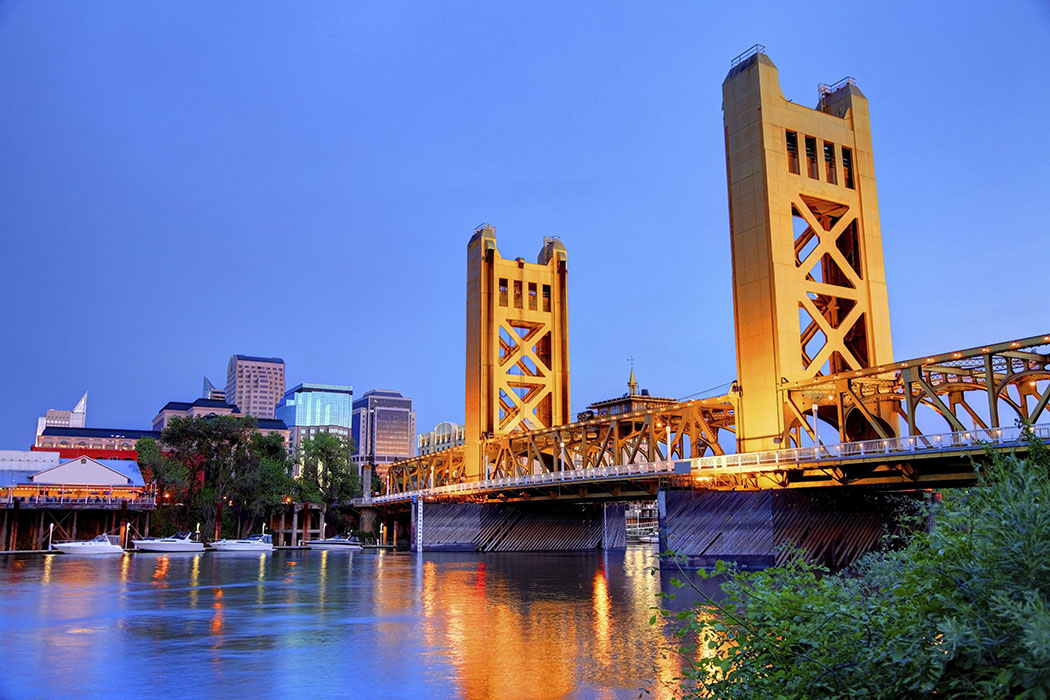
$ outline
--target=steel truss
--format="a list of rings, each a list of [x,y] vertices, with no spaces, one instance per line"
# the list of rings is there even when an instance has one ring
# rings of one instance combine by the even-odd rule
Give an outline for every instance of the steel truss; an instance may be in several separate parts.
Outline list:
[[[1031,425],[1050,417],[1050,334],[801,381],[781,387],[785,416],[784,447],[802,447],[806,441],[820,443],[811,423],[814,410],[820,420],[837,428],[840,443],[923,436],[915,417],[925,409],[942,418],[950,431],[987,430],[1012,427],[1017,420]],[[680,403],[650,410],[597,418],[557,427],[485,439],[483,480],[531,476],[620,465],[639,464],[725,455],[720,439],[735,431],[735,409],[739,397],[732,395]],[[387,495],[465,483],[463,446],[393,464],[388,474]],[[739,474],[724,474],[702,485],[706,488],[759,489],[837,483],[841,485],[859,479],[854,467],[852,475],[820,467],[805,479],[785,480],[782,473],[742,468]],[[863,469],[868,483],[894,483],[915,477],[911,461],[867,465]],[[897,420],[885,421],[879,415],[888,415]],[[978,405],[974,393],[984,393]]]
[[[735,408],[732,399],[723,396],[680,403],[649,410],[603,417],[547,429],[500,436],[484,440],[484,480],[598,468],[607,466],[668,461],[667,447],[670,442],[670,460],[726,454],[720,442],[724,432],[733,433]],[[400,493],[465,482],[463,446],[393,464],[388,474],[387,494]]]
[[[1050,415],[1050,334],[1023,339],[805,380],[783,386],[781,390],[785,413],[784,446],[801,446],[806,436],[812,442],[819,442],[811,420],[815,410],[820,420],[834,427],[839,432],[839,442],[924,435],[916,419],[924,412],[939,416],[951,431],[1010,427],[1017,421],[1034,424]],[[890,416],[895,420],[887,421],[879,416]]]

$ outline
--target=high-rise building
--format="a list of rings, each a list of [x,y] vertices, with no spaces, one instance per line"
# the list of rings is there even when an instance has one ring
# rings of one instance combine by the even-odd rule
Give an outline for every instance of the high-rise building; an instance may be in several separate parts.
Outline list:
[[[225,401],[225,390],[216,388],[206,376],[203,379],[203,386],[201,398],[210,400]]]
[[[353,402],[353,386],[302,383],[287,391],[276,409],[276,417],[285,423],[290,432],[290,447],[294,449],[305,439],[320,433],[329,433],[346,438],[350,437]]]
[[[68,428],[84,428],[86,419],[86,413],[87,393],[85,393],[72,411],[66,410],[48,409],[45,416],[38,418],[36,436],[40,436],[47,427]]]
[[[352,436],[356,446],[353,461],[360,467],[373,466],[379,474],[383,474],[391,463],[412,457],[415,453],[415,416],[411,399],[404,397],[397,391],[370,390],[353,403]]]
[[[437,425],[432,432],[418,434],[417,442],[417,454],[421,456],[441,451],[464,444],[465,438],[465,425],[445,421]]]
[[[279,358],[268,358],[234,354],[229,360],[225,393],[225,401],[236,406],[241,413],[261,419],[274,419],[276,406],[285,394],[285,370],[284,361]]]

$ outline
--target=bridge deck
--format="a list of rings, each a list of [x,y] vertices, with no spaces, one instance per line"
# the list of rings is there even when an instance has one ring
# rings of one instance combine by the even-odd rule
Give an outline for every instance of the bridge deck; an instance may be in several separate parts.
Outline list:
[[[964,483],[974,479],[969,457],[982,454],[989,448],[1002,451],[1023,448],[1026,444],[1020,427],[961,431],[940,434],[825,445],[771,451],[712,456],[683,460],[669,460],[557,471],[455,484],[355,500],[356,505],[376,505],[409,502],[416,499],[466,500],[526,489],[540,489],[549,498],[556,498],[564,492],[550,490],[587,484],[632,483],[672,478],[679,482],[693,481],[697,487],[724,490],[858,485],[911,484],[918,488]],[[1050,424],[1032,428],[1037,439],[1050,443]],[[578,491],[569,490],[562,497],[580,498]],[[617,491],[607,490],[605,497],[616,497]]]

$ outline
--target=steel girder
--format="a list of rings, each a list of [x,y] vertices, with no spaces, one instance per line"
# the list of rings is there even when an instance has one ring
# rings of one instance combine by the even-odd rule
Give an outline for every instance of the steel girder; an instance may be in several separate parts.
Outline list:
[[[717,397],[674,404],[656,409],[602,417],[547,429],[502,436],[483,440],[484,480],[615,465],[643,463],[725,454],[719,442],[721,431],[734,432],[735,405],[729,397]],[[398,493],[465,482],[463,446],[391,464],[388,476],[387,493]],[[666,454],[669,438],[671,455]]]
[[[810,421],[815,407],[818,417],[838,430],[840,442],[905,435],[916,436],[924,434],[916,420],[922,411],[940,417],[952,431],[1012,426],[1017,421],[1033,424],[1050,417],[1050,335],[1043,335],[921,358],[792,383],[781,388],[787,428],[783,437],[783,446],[800,445],[804,434],[816,440]],[[880,418],[879,414],[892,416],[904,425],[895,425]]]

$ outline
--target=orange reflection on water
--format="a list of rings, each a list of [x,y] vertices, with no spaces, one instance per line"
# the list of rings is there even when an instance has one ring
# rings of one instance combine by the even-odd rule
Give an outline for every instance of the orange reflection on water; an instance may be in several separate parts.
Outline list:
[[[592,604],[594,616],[594,629],[598,647],[598,653],[602,656],[608,656],[610,621],[610,599],[607,580],[604,567],[601,567],[595,573],[592,584]]]
[[[496,555],[484,561],[420,561],[422,636],[427,647],[438,649],[453,669],[451,677],[459,697],[475,700],[490,698],[544,700],[570,697],[587,687],[598,698],[623,696],[623,691],[636,693],[644,687],[652,698],[674,698],[673,681],[681,673],[681,659],[665,651],[676,644],[668,628],[649,624],[653,606],[660,606],[660,579],[644,572],[649,561],[629,555],[623,566],[610,571],[606,562],[601,562],[581,580],[572,575],[558,576],[543,569],[558,563],[536,558],[536,568],[521,555],[502,557]],[[400,636],[404,629],[390,630]]]
[[[168,576],[170,562],[168,556],[160,556],[157,560],[152,578],[154,579],[153,586],[165,587],[169,586],[165,580]]]
[[[221,588],[216,588],[214,592],[215,600],[211,606],[215,611],[210,623],[210,631],[212,635],[220,635],[223,630],[223,592]]]

